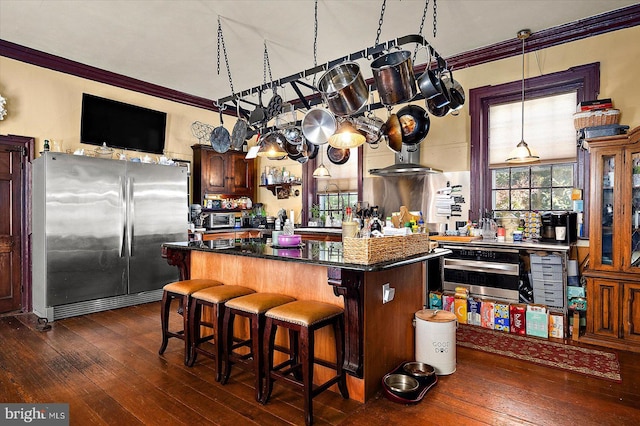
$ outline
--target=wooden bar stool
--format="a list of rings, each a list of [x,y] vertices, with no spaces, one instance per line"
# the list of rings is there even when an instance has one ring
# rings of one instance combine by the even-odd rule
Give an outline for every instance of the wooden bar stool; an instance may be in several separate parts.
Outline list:
[[[231,372],[232,363],[240,363],[251,367],[255,375],[256,400],[261,402],[264,371],[264,366],[262,361],[263,343],[263,336],[266,310],[294,301],[294,297],[271,293],[255,293],[229,300],[225,303],[224,326],[224,368],[221,383],[226,385]],[[237,341],[235,344],[233,332],[235,315],[247,317],[250,322],[250,335],[248,339]],[[234,351],[242,347],[248,347],[251,351],[245,355]]]
[[[222,335],[225,303],[234,298],[247,295],[256,292],[248,287],[233,285],[222,285],[224,286],[212,287],[203,289],[192,294],[190,301],[189,316],[190,350],[187,365],[191,366],[195,363],[198,352],[215,360],[216,364],[215,380],[219,382],[221,378],[222,367],[223,347]],[[213,322],[203,321],[202,316],[202,306],[212,307]],[[213,341],[215,348],[215,353],[201,346],[203,343]],[[201,336],[201,325],[212,329],[212,333],[206,336]]]
[[[162,342],[159,351],[159,355],[163,354],[167,347],[168,339],[174,337],[183,340],[185,344],[185,356],[184,360],[185,366],[188,362],[190,342],[189,343],[188,324],[188,309],[190,297],[193,293],[206,288],[224,285],[220,281],[208,279],[193,279],[179,281],[167,284],[163,288],[163,295],[161,303],[161,318]],[[183,329],[179,331],[169,331],[169,318],[172,300],[178,299],[180,304],[178,311],[183,317]]]
[[[340,307],[327,303],[315,301],[295,301],[268,310],[265,315],[266,319],[264,335],[265,342],[264,351],[265,377],[265,388],[262,402],[267,403],[272,391],[274,380],[281,379],[286,383],[303,392],[305,420],[307,425],[311,425],[313,421],[312,399],[332,385],[337,383],[341,394],[345,399],[349,397],[346,382],[346,376],[343,370],[344,352],[344,311]],[[335,336],[336,364],[315,358],[314,351],[314,332],[330,324],[333,328]],[[293,350],[289,359],[276,366],[273,365],[274,345],[275,336],[277,327],[283,327],[288,329],[290,333],[298,334],[298,351]],[[313,383],[313,367],[315,363],[326,367],[333,368],[336,372],[335,376],[317,387]]]

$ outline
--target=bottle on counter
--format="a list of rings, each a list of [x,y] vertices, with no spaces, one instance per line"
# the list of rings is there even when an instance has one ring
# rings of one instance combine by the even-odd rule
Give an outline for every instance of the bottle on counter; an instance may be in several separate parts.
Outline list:
[[[286,235],[294,235],[294,226],[290,219],[286,219],[285,224],[283,228],[283,234]]]
[[[375,217],[371,219],[370,231],[373,232],[375,231],[382,232],[382,225],[378,217]]]
[[[280,216],[277,216],[275,222],[275,226],[274,230],[279,231],[281,230],[281,220]]]

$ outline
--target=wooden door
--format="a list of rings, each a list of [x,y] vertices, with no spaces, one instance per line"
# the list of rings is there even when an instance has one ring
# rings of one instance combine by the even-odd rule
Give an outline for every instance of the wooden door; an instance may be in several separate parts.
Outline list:
[[[30,290],[30,286],[25,285],[28,281],[28,263],[24,251],[26,244],[26,217],[27,205],[26,200],[29,195],[26,182],[27,148],[28,142],[21,138],[0,136],[0,272],[0,313],[17,311],[23,308],[23,302],[29,301],[28,297],[23,297],[22,289]]]

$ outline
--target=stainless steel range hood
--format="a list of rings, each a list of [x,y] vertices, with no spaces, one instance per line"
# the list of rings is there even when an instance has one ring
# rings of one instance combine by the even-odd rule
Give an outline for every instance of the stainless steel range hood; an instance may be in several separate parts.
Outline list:
[[[375,176],[392,176],[415,175],[421,175],[437,173],[442,173],[442,170],[436,169],[419,164],[420,158],[420,144],[415,151],[407,151],[407,145],[403,144],[402,147],[401,152],[395,154],[395,164],[384,168],[370,169],[369,173]]]

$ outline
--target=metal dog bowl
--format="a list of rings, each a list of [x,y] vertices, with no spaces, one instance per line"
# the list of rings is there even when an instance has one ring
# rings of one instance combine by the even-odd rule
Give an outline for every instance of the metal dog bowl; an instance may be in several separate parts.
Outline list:
[[[429,377],[435,374],[435,368],[428,364],[420,362],[408,362],[404,364],[403,369],[406,373],[412,376],[419,378]]]
[[[418,381],[414,378],[408,375],[404,374],[391,374],[386,376],[384,380],[385,385],[387,386],[389,390],[400,396],[405,396],[412,393],[418,389],[419,385]]]

